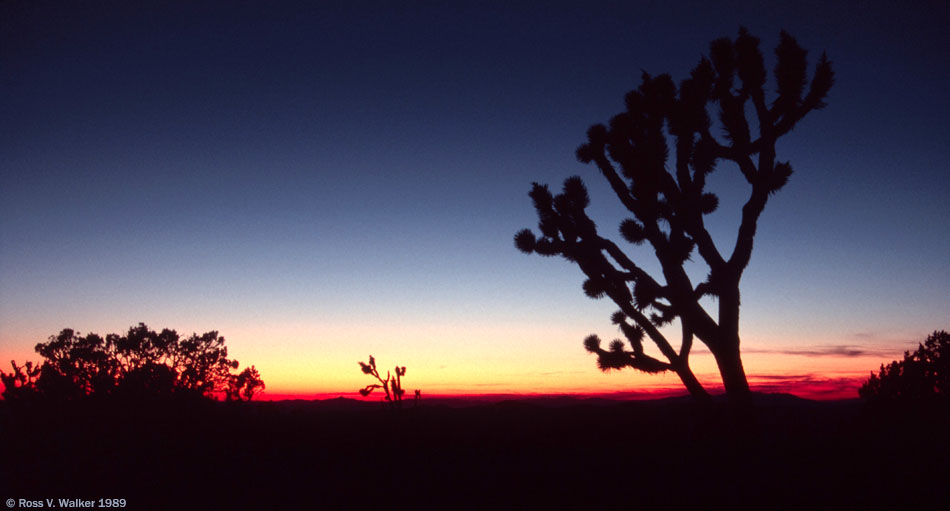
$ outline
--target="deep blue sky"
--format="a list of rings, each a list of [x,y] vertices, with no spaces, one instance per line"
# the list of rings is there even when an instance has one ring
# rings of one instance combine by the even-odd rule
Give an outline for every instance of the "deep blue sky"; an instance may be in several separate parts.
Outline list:
[[[239,359],[290,371],[332,371],[310,359],[349,360],[372,351],[435,366],[467,360],[485,369],[536,356],[523,371],[555,370],[569,358],[596,372],[579,345],[584,332],[611,336],[610,304],[586,300],[581,291],[582,274],[565,261],[524,256],[511,245],[512,234],[537,222],[527,194],[532,180],[553,184],[579,173],[592,189],[592,215],[606,232],[613,232],[623,213],[594,168],[576,163],[574,153],[588,126],[620,112],[624,93],[638,85],[641,70],[684,78],[715,37],[734,36],[741,24],[760,37],[770,70],[780,28],[791,32],[814,60],[825,49],[838,78],[824,110],[812,114],[779,145],[779,159],[790,159],[797,172],[766,209],[743,289],[743,339],[751,352],[806,346],[858,345],[895,354],[950,318],[950,210],[950,130],[948,5],[936,1],[903,8],[892,3],[783,3],[615,2],[441,2],[9,2],[0,6],[0,352],[27,357],[35,343],[66,326],[103,333],[141,322],[188,331],[222,330]],[[723,202],[710,223],[717,241],[730,247],[745,189],[735,170],[723,165],[710,183]],[[649,268],[649,250],[633,252]]]

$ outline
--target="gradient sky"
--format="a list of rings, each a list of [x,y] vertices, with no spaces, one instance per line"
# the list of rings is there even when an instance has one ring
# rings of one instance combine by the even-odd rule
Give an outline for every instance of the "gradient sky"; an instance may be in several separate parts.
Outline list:
[[[791,160],[796,175],[766,206],[744,283],[741,331],[746,369],[755,388],[817,396],[852,396],[857,380],[949,324],[950,176],[950,69],[950,5],[924,1],[907,10],[891,2],[771,2],[765,11],[755,2],[47,2],[14,0],[0,4],[0,361],[37,359],[32,346],[67,326],[84,333],[120,332],[139,322],[185,334],[217,330],[226,338],[232,356],[259,369],[271,396],[352,393],[367,382],[355,363],[372,353],[383,366],[408,365],[406,387],[434,394],[640,391],[679,386],[677,377],[599,372],[580,342],[590,332],[607,339],[621,336],[609,322],[613,304],[584,297],[580,270],[564,260],[523,255],[511,243],[514,233],[537,222],[527,193],[533,180],[557,186],[569,175],[582,175],[592,192],[591,215],[608,234],[624,215],[596,168],[577,163],[573,155],[588,127],[621,111],[624,93],[638,85],[641,70],[683,79],[716,37],[735,36],[741,24],[760,37],[770,70],[780,29],[785,28],[809,51],[810,67],[823,49],[833,61],[837,79],[825,109],[811,114],[778,145],[778,158]],[[736,170],[722,164],[709,183],[722,202],[707,224],[722,247],[732,244],[746,187]],[[693,370],[712,386],[718,379],[710,356],[694,355]],[[648,248],[629,251],[646,269],[658,268]]]

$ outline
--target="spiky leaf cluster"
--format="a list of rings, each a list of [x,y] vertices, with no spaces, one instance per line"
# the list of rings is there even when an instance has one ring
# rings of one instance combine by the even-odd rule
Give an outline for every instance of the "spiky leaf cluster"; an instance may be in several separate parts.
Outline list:
[[[597,355],[597,365],[600,370],[607,372],[613,369],[619,370],[628,367],[649,373],[659,373],[670,369],[670,364],[661,361],[644,353],[626,350],[623,341],[615,339],[609,343],[607,351],[601,348],[601,340],[595,334],[584,339],[585,349],[589,352]]]

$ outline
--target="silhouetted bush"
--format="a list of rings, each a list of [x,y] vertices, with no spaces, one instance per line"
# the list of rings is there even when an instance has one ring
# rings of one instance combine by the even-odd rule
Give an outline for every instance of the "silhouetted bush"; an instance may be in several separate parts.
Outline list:
[[[18,366],[15,361],[11,361],[13,371],[8,374],[0,370],[0,380],[5,388],[3,394],[4,399],[13,400],[27,400],[34,399],[37,394],[37,380],[41,372],[41,365],[34,366],[33,362],[27,361],[24,366]]]
[[[22,367],[11,361],[13,373],[0,372],[4,388],[3,397],[7,400],[41,399],[46,400],[74,400],[92,396],[128,398],[183,397],[212,397],[222,395],[229,400],[249,400],[265,385],[253,366],[236,375],[230,372],[238,367],[238,361],[228,359],[224,338],[214,331],[182,338],[174,330],[164,329],[157,333],[141,323],[123,335],[109,334],[105,338],[93,333],[83,336],[71,329],[65,329],[44,343],[37,344],[34,350],[46,360],[36,367],[29,361]]]
[[[905,351],[903,360],[894,361],[886,366],[882,365],[878,375],[871,373],[869,380],[865,382],[859,390],[860,397],[878,401],[917,401],[938,399],[947,399],[950,395],[950,335],[945,331],[935,331],[912,353]]]
[[[230,375],[228,385],[225,390],[228,401],[250,401],[255,394],[266,388],[265,384],[261,379],[256,367],[252,365],[251,367],[246,368],[239,374]]]

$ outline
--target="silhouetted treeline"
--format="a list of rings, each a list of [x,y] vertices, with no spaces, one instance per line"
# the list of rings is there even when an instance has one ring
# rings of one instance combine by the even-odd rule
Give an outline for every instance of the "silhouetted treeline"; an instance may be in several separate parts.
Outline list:
[[[182,338],[176,331],[167,329],[157,332],[140,323],[123,334],[110,334],[104,337],[91,333],[84,336],[71,329],[65,329],[44,343],[37,344],[35,351],[45,359],[41,364],[26,363],[21,366],[12,361],[12,373],[0,372],[4,387],[3,398],[9,401],[69,401],[92,397],[137,398],[214,398],[222,395],[226,400],[248,401],[265,386],[254,365],[236,373],[239,362],[229,358],[224,338],[214,331]]]
[[[928,400],[945,400],[950,398],[950,334],[943,330],[932,333],[913,353],[905,351],[903,360],[894,361],[886,366],[882,365],[878,375],[872,374],[859,390],[859,395],[864,398],[880,402],[904,402]]]

